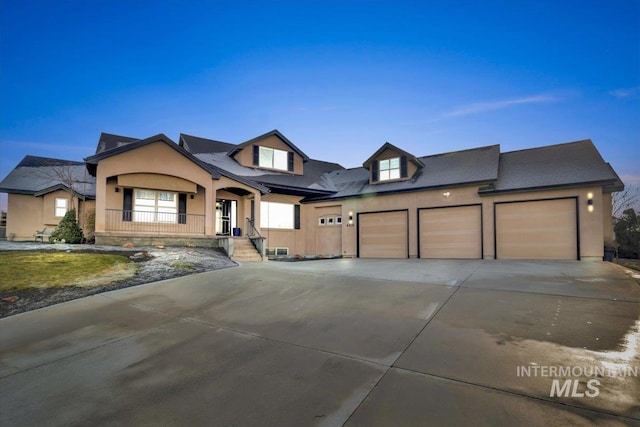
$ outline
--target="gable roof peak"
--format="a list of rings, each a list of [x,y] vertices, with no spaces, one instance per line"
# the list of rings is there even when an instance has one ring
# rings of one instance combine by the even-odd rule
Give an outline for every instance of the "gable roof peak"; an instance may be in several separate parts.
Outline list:
[[[368,170],[372,162],[383,152],[388,149],[395,151],[401,155],[407,156],[408,160],[410,160],[415,163],[419,168],[424,167],[424,163],[418,158],[414,155],[394,145],[387,141],[371,156],[363,163],[363,167]]]
[[[232,150],[227,154],[231,157],[233,157],[239,152],[246,147],[262,139],[266,138],[270,136],[276,136],[288,146],[296,153],[301,156],[304,162],[307,162],[310,158],[292,142],[277,129],[274,129],[266,133],[258,136],[239,144]]]
[[[95,154],[98,154],[130,143],[139,140],[139,138],[130,137],[102,132],[100,135],[96,149]]]
[[[217,153],[222,152],[226,153],[235,148],[236,144],[229,143],[222,141],[181,133],[179,136],[178,145],[184,148],[188,151],[195,154],[204,153]]]

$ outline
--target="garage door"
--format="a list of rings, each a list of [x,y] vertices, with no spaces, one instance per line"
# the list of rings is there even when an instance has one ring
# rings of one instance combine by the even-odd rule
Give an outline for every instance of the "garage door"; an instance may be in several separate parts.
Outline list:
[[[362,258],[408,258],[408,211],[394,211],[392,212],[366,213],[362,213],[358,215],[358,256]]]
[[[419,241],[421,258],[472,258],[477,259],[482,258],[482,241],[481,206],[467,206],[427,209],[419,209]]]
[[[504,259],[578,259],[577,229],[576,198],[569,199],[547,200],[511,203],[501,203],[495,205],[496,223],[496,257]]]

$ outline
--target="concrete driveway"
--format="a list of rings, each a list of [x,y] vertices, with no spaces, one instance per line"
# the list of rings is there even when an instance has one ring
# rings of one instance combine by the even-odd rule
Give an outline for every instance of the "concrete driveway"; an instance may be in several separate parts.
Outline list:
[[[331,260],[293,263],[259,263],[119,290],[0,320],[0,425],[149,425],[372,426],[447,425],[626,425],[640,422],[640,286],[619,267],[606,263],[576,262],[374,260]]]

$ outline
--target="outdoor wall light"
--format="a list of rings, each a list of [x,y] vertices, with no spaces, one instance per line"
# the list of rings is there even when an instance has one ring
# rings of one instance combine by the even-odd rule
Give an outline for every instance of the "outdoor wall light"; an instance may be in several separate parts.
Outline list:
[[[588,201],[587,199],[588,211],[590,213],[594,211],[593,200],[593,193],[591,192],[590,191],[587,195]]]
[[[353,226],[353,211],[349,211],[348,216],[348,222],[347,226]]]
[[[191,198],[193,200],[195,197],[194,193],[193,195],[192,193],[190,196],[190,200]]]
[[[444,192],[443,191],[443,196],[446,198],[450,197],[451,193],[448,191]]]
[[[120,190],[119,187],[115,187],[115,191],[117,194]]]

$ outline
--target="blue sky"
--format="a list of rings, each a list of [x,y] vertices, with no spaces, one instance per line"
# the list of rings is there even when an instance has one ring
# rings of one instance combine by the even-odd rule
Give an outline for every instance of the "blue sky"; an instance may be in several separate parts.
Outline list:
[[[0,178],[4,177],[26,154],[80,160],[94,152],[100,131],[142,138],[163,132],[176,141],[180,132],[238,144],[276,127],[311,157],[337,162],[346,167],[360,166],[386,140],[418,156],[499,143],[507,151],[590,138],[627,184],[640,184],[640,1],[542,1],[293,1],[62,1],[0,0]]]

